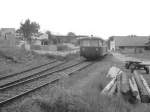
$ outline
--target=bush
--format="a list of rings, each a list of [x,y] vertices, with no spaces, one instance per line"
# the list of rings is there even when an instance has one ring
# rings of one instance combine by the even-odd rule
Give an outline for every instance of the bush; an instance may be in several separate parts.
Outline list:
[[[41,50],[41,46],[39,45],[31,45],[31,49],[34,50]]]
[[[49,59],[54,58],[61,61],[65,61],[63,60],[68,61],[79,57],[79,53],[76,54],[70,54],[66,56],[52,55],[48,54],[44,54],[44,56],[45,56]]]
[[[58,45],[57,48],[58,51],[65,51],[70,50],[67,45]]]
[[[7,112],[89,112],[89,105],[79,96],[72,95],[68,93],[64,90],[59,88],[56,88],[58,89],[53,91],[57,91],[57,93],[53,95],[55,96],[50,97],[50,96],[42,98],[40,97],[29,99],[24,100],[21,104],[20,106],[10,107],[11,108],[7,109]],[[13,110],[15,111],[12,111]]]

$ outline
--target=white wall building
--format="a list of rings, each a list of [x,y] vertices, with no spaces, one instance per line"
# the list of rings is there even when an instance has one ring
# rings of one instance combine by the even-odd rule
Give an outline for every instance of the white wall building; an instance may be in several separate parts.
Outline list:
[[[110,49],[111,51],[115,51],[115,40],[111,41],[110,42]]]

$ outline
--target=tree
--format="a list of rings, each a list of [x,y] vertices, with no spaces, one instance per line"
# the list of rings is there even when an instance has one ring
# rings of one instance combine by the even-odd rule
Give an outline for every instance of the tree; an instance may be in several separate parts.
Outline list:
[[[24,23],[20,23],[20,27],[19,31],[23,34],[24,38],[28,41],[31,42],[31,36],[38,33],[39,29],[40,29],[40,25],[38,23],[34,22],[31,22],[28,18]]]
[[[69,42],[70,43],[73,38],[76,38],[76,34],[72,32],[68,32],[67,37],[68,35],[67,42]]]
[[[76,35],[76,34],[72,32],[68,32],[67,36],[70,36],[75,37]]]
[[[21,30],[19,29],[17,29],[16,32],[17,33],[21,34]]]

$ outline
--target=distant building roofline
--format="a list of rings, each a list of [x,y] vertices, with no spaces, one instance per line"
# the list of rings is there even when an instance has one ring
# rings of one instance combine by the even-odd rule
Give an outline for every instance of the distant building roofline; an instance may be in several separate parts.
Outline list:
[[[12,29],[15,30],[15,28],[0,28],[0,30]]]
[[[150,36],[140,36],[130,35],[132,36],[129,35],[127,36],[111,36],[115,42],[115,46],[122,46],[126,47],[131,46],[129,47],[137,46],[141,47],[142,46],[146,46],[146,44],[148,41],[150,37]]]
[[[92,40],[90,39],[95,40],[104,40],[100,37],[80,37],[76,39],[81,40]]]

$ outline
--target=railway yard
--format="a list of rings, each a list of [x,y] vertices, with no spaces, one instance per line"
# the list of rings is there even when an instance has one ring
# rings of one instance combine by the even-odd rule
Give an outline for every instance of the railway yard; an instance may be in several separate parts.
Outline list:
[[[61,76],[61,73],[68,75],[72,74],[74,72],[84,68],[93,63],[89,62],[85,62],[82,60],[75,60],[68,62],[63,62],[55,60],[52,60],[51,62],[41,65],[37,67],[33,67],[33,68],[22,71],[18,73],[11,74],[4,76],[0,77],[1,82],[0,86],[1,96],[2,99],[1,100],[0,105],[2,105],[9,102],[14,100],[22,96],[41,88],[42,87],[55,82],[59,80]],[[4,93],[4,97],[7,94],[11,94],[11,96],[9,96],[5,99],[3,96]]]
[[[9,73],[1,74],[0,79],[0,108],[2,112],[16,112],[20,111],[25,112],[48,112],[40,109],[46,108],[51,109],[52,102],[56,104],[58,98],[62,97],[61,102],[67,103],[67,101],[73,105],[73,108],[79,107],[79,111],[85,111],[96,112],[100,110],[105,111],[111,112],[116,110],[119,111],[126,111],[130,110],[135,112],[139,112],[138,108],[145,108],[149,110],[148,104],[138,104],[134,105],[127,102],[117,97],[115,98],[101,95],[101,92],[109,82],[111,78],[107,78],[106,76],[110,67],[115,66],[119,67],[124,69],[124,65],[123,61],[126,57],[117,53],[113,53],[95,61],[87,61],[83,58],[77,56],[72,59],[68,60],[60,60],[52,58],[46,61],[40,62],[38,65],[34,64],[29,67],[23,67],[22,69],[15,71]],[[144,77],[147,81],[150,80],[149,75],[144,75]],[[42,104],[47,106],[45,107],[41,107]],[[60,108],[57,104],[56,108]],[[33,104],[35,106],[29,106]],[[69,100],[71,96],[71,101]],[[41,102],[39,103],[36,102]],[[38,111],[37,109],[38,106]],[[56,109],[58,111],[60,111]]]

